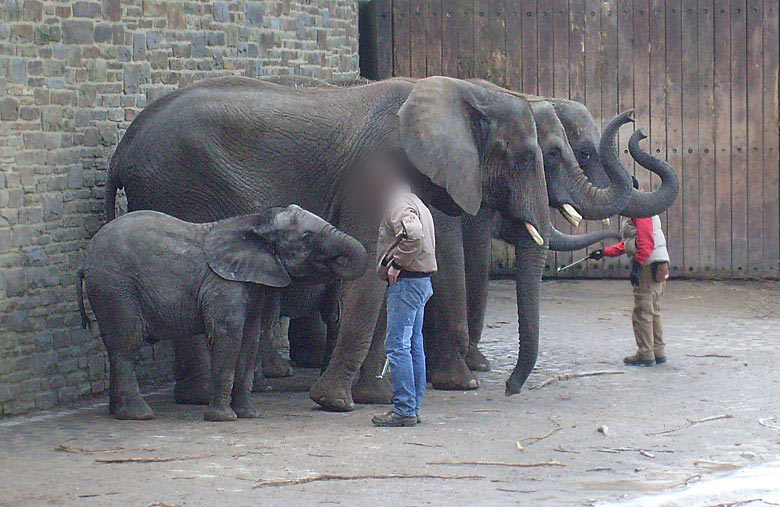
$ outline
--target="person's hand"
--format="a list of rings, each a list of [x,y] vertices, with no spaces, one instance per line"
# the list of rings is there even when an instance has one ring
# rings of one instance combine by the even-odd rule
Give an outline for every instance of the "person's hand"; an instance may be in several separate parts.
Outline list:
[[[600,260],[604,257],[604,253],[603,249],[599,249],[594,251],[587,257],[590,259],[596,260]]]
[[[632,286],[639,286],[640,282],[640,276],[642,265],[637,262],[638,261],[633,261],[630,276],[630,282]]]
[[[399,275],[400,275],[401,271],[395,267],[391,265],[388,269],[387,274],[389,285],[390,285],[394,284],[397,280]]]

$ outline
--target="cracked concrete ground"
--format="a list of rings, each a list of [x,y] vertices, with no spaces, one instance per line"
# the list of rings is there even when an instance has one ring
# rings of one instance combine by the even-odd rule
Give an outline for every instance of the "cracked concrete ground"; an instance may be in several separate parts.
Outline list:
[[[264,418],[227,423],[204,423],[201,407],[175,406],[169,385],[147,396],[158,418],[142,423],[109,419],[104,397],[49,413],[0,420],[0,504],[142,505],[271,504],[486,504],[527,503],[555,505],[636,498],[725,474],[730,470],[777,460],[780,450],[780,282],[670,282],[662,302],[669,364],[650,368],[623,367],[620,358],[634,351],[630,324],[631,292],[628,281],[550,281],[543,284],[541,355],[523,393],[506,399],[502,386],[516,358],[516,319],[513,283],[493,282],[482,350],[493,361],[494,371],[479,375],[483,387],[473,392],[428,391],[420,427],[400,429],[372,428],[369,417],[385,407],[363,406],[348,414],[318,411],[304,391],[316,372],[298,370],[292,379],[267,383],[274,391],[256,395]],[[426,478],[341,480],[255,488],[257,479],[294,479],[320,474],[421,474],[472,477],[459,479]],[[557,374],[615,369],[624,373],[557,381],[539,389],[528,389]],[[431,464],[444,461],[485,461],[509,463],[543,463],[552,460],[564,466],[530,467]],[[100,463],[103,458],[185,458],[166,462]],[[516,443],[525,437],[544,435],[559,424],[561,428],[542,440],[525,439],[521,452]],[[686,421],[726,416],[695,424]]]

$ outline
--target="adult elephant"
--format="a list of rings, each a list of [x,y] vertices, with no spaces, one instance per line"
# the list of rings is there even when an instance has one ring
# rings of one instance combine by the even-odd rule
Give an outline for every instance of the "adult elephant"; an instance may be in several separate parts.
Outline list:
[[[608,168],[620,165],[614,145],[612,122],[601,136],[595,121],[584,105],[577,102],[563,99],[548,99],[565,131],[565,136],[579,165],[594,184],[603,187],[609,185]],[[465,361],[471,370],[489,370],[489,362],[479,350],[478,345],[483,328],[486,302],[490,253],[489,246],[481,250],[471,246],[484,244],[478,218],[464,217],[464,243],[467,254],[466,283],[469,296],[468,307],[468,324],[469,343]],[[639,142],[645,137],[641,130],[636,130],[629,140],[629,150],[633,158],[643,167],[657,174],[661,179],[661,186],[653,192],[642,193],[632,190],[630,198],[619,214],[631,218],[650,216],[661,213],[671,206],[679,192],[679,180],[674,170],[665,162],[649,155],[639,147]],[[545,150],[545,170],[548,181],[548,195],[552,207],[567,202],[573,204],[573,198],[566,193],[567,186],[557,184],[566,174],[549,168],[549,150]],[[517,232],[509,221],[502,224],[502,239],[511,243],[517,238]],[[584,216],[589,219],[604,218],[603,214],[593,213],[586,208],[580,208]],[[515,267],[517,281],[524,275],[525,268],[520,261]],[[507,384],[507,394],[518,392],[521,384]],[[524,296],[518,283],[518,299]],[[537,121],[539,131],[543,129],[544,122]],[[569,244],[576,246],[583,243],[574,241]],[[546,143],[540,138],[540,144]]]
[[[116,188],[125,187],[129,210],[156,209],[190,221],[210,221],[267,207],[296,203],[331,222],[360,241],[371,255],[375,250],[378,225],[389,189],[398,177],[408,178],[417,194],[437,208],[451,214],[476,214],[482,206],[496,210],[507,218],[524,225],[534,262],[543,262],[546,250],[543,244],[549,221],[541,152],[537,143],[535,123],[528,102],[456,79],[433,76],[419,81],[391,80],[342,89],[296,89],[246,78],[231,77],[208,80],[172,93],[149,105],[132,123],[111,160],[106,187],[106,214],[113,217]],[[353,399],[359,402],[387,401],[390,387],[375,378],[383,359],[381,334],[374,332],[385,286],[369,269],[361,278],[344,284],[340,328],[336,347],[327,370],[310,389],[310,398],[328,410],[353,410]],[[177,350],[177,363],[191,366],[177,375],[179,383],[188,379],[196,392],[205,387],[196,384],[204,378],[202,352]]]
[[[470,347],[470,335],[476,327],[481,332],[487,298],[492,223],[495,213],[483,208],[477,216],[452,219],[449,245],[454,253],[435,276],[428,349],[432,354],[431,380],[435,388],[453,390],[474,389],[480,384],[468,366],[478,369],[487,369],[488,361],[476,347]],[[556,196],[565,192],[589,218],[602,219],[621,210],[630,199],[630,177],[618,161],[613,139],[619,127],[632,120],[628,111],[612,119],[599,148],[602,153],[611,152],[611,156],[605,156],[605,170],[611,183],[604,189],[594,188],[583,174],[568,143],[562,126],[550,104],[544,101],[532,102],[537,126],[538,138],[544,154],[545,173],[553,176],[547,184],[547,196]],[[515,275],[518,296],[519,348],[518,362],[507,384],[507,391],[518,391],[535,364],[538,348],[538,293],[532,293],[527,288],[539,283],[546,258],[538,259],[523,237],[513,236],[513,243],[519,259]],[[567,218],[575,220],[571,213],[566,213]]]

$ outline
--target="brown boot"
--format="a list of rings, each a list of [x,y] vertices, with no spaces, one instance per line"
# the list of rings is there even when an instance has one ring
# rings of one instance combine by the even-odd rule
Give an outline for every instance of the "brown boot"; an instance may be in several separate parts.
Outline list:
[[[643,366],[647,367],[652,366],[656,363],[654,358],[650,359],[646,359],[640,358],[637,354],[633,354],[635,355],[625,357],[623,360],[624,364],[634,366]]]

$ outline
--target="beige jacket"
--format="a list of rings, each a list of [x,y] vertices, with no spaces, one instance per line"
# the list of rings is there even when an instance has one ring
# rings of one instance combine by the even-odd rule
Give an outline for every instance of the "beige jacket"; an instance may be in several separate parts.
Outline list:
[[[402,191],[394,196],[380,224],[377,247],[377,264],[376,271],[380,278],[387,280],[387,270],[391,264],[402,270],[423,273],[433,273],[437,271],[437,267],[435,255],[435,241],[434,224],[430,211],[418,197],[409,191]]]

